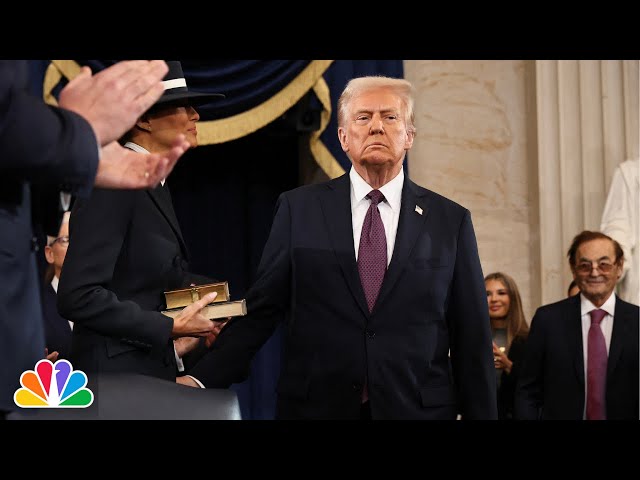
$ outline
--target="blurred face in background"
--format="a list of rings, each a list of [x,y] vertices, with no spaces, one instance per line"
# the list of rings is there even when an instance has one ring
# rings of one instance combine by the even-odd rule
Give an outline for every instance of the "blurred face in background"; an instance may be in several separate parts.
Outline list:
[[[486,291],[489,308],[489,315],[491,319],[501,319],[506,317],[509,311],[510,305],[510,299],[507,288],[501,281],[494,279],[490,279],[485,282]]]
[[[69,222],[64,222],[61,226],[58,236],[51,244],[45,247],[45,257],[48,263],[54,265],[54,273],[59,279],[62,266],[64,262],[67,251],[69,240]]]

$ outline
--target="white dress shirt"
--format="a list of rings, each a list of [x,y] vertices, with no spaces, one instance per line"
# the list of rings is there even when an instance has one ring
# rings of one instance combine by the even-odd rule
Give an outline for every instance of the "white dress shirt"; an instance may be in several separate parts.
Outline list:
[[[613,292],[601,307],[597,307],[580,292],[580,300],[582,336],[585,386],[585,408],[583,414],[583,419],[586,419],[586,401],[587,379],[588,349],[588,334],[591,324],[590,312],[599,308],[607,313],[604,317],[600,324],[601,329],[605,340],[607,355],[609,354],[615,311],[616,297]]]
[[[54,275],[51,281],[51,285],[54,291],[57,295],[57,291],[59,282],[59,278],[55,275]],[[73,322],[68,320],[71,330],[73,330]]]
[[[384,226],[387,245],[387,266],[389,265],[394,248],[398,225],[400,211],[402,191],[404,180],[404,172],[402,168],[397,176],[379,189],[385,197],[385,201],[378,204],[378,209]],[[361,232],[365,217],[370,205],[371,201],[365,197],[373,188],[351,167],[349,175],[351,184],[351,202],[352,222],[355,256],[357,262]]]

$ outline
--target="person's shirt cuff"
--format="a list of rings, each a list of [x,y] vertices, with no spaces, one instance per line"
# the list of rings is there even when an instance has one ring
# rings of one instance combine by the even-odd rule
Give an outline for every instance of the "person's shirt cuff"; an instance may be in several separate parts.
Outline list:
[[[175,342],[173,345],[174,350],[174,354],[176,361],[177,367],[179,372],[183,372],[185,370],[183,361],[182,361],[181,357],[178,356],[175,346]]]
[[[199,380],[191,375],[186,375],[189,377],[197,383],[199,387],[203,389],[206,388]]]
[[[66,212],[69,210],[71,201],[71,193],[70,193],[62,191],[60,193],[60,203],[63,211]]]
[[[175,342],[174,345],[174,354],[176,361],[177,367],[179,372],[184,372],[185,368],[184,369],[184,364],[182,360],[178,355],[175,346]],[[206,388],[199,380],[191,375],[186,375],[189,377],[200,387],[198,388]]]

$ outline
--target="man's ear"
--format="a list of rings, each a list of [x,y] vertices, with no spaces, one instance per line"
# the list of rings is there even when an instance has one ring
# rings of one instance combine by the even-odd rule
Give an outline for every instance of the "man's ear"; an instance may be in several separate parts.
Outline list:
[[[46,260],[49,264],[53,264],[54,262],[54,257],[53,250],[51,246],[45,246],[44,251],[45,256]]]
[[[347,135],[345,131],[342,127],[339,127],[337,132],[339,140],[341,147],[344,152],[348,152],[349,148],[347,137]]]

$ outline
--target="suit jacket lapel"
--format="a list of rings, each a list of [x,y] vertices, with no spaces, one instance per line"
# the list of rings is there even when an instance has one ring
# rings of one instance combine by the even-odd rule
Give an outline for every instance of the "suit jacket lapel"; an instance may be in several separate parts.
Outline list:
[[[607,378],[612,374],[621,355],[625,338],[629,334],[627,330],[632,316],[626,307],[627,305],[616,296],[616,309],[613,326],[612,334],[609,351],[607,367]]]
[[[584,370],[584,355],[582,333],[582,325],[580,311],[580,296],[577,295],[571,299],[574,301],[568,303],[565,313],[568,337],[567,344],[573,354],[573,361],[576,374],[581,384],[585,385]]]
[[[336,257],[345,277],[348,286],[362,311],[368,316],[369,312],[360,279],[355,258],[350,198],[350,182],[349,175],[345,174],[334,181],[327,184],[327,189],[320,197],[323,214],[330,241],[334,250]]]
[[[179,241],[184,258],[188,261],[188,251],[181,232],[173,206],[169,189],[165,179],[164,187],[161,183],[154,189],[147,190],[147,193],[169,223]],[[124,147],[135,151],[139,151],[127,145]]]
[[[374,310],[382,303],[392,290],[404,269],[419,235],[422,230],[429,212],[426,200],[422,195],[417,193],[415,188],[415,184],[405,177],[402,195],[399,220],[395,243],[391,261],[383,282]],[[422,209],[422,215],[416,211],[416,205]]]
[[[170,225],[179,241],[183,254],[184,259],[188,259],[188,251],[182,235],[172,203],[169,189],[165,181],[165,186],[159,185],[154,189],[147,190],[148,194],[166,219]]]

